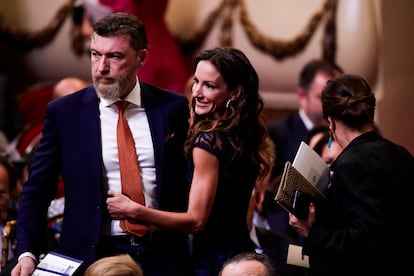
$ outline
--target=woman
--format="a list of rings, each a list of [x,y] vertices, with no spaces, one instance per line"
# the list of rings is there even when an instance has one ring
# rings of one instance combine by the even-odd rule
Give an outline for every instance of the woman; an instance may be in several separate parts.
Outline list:
[[[318,126],[320,127],[315,127],[310,130],[308,134],[305,138],[305,142],[318,154],[319,154],[324,161],[330,166],[337,157],[342,150],[339,144],[333,138],[328,127],[322,126]]]
[[[86,270],[83,276],[144,276],[143,271],[141,267],[130,255],[126,254],[119,255],[106,257],[99,259],[90,265]]]
[[[414,275],[412,263],[414,240],[411,228],[407,226],[407,220],[414,212],[412,197],[414,193],[414,158],[407,150],[380,136],[374,124],[374,114],[376,102],[375,96],[369,85],[363,78],[353,75],[343,75],[329,81],[322,93],[323,115],[328,120],[331,133],[343,150],[330,167],[333,173],[330,186],[327,192],[328,208],[316,208],[310,203],[309,218],[302,222],[290,214],[290,224],[305,238],[304,253],[310,256],[310,275]]]
[[[263,103],[258,91],[259,79],[255,70],[245,55],[239,50],[232,48],[216,48],[200,53],[195,60],[195,70],[191,106],[194,114],[186,143],[186,152],[193,164],[192,179],[187,212],[170,212],[152,209],[133,203],[126,197],[114,192],[109,192],[110,196],[107,201],[109,212],[113,218],[127,206],[134,206],[133,215],[130,219],[144,221],[156,227],[193,233],[193,254],[196,275],[217,275],[224,261],[241,252],[254,251],[254,247],[249,235],[246,218],[250,197],[257,178],[264,177],[269,170],[268,158],[259,153],[264,151],[267,132],[261,117]]]

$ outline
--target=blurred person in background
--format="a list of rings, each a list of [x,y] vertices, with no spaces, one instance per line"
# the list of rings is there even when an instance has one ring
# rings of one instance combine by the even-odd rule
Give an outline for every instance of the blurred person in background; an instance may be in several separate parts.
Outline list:
[[[271,183],[271,192],[267,192],[263,205],[263,210],[261,214],[264,221],[263,224],[272,230],[284,233],[290,236],[301,243],[302,239],[289,225],[289,220],[288,215],[285,210],[276,203],[274,199],[286,161],[292,162],[299,147],[301,141],[304,140],[309,130],[315,127],[327,124],[323,117],[322,110],[321,93],[328,80],[342,73],[342,69],[336,65],[320,59],[314,59],[305,64],[300,72],[296,91],[299,107],[298,111],[273,121],[269,122],[268,127],[269,135],[275,145],[275,152],[276,157],[275,164],[272,170]]]
[[[304,141],[318,154],[319,154],[324,161],[330,166],[340,153],[342,151],[342,147],[336,142],[330,131],[328,127],[322,126],[320,127],[316,127],[310,130],[307,136]]]
[[[241,253],[228,260],[224,263],[222,268],[218,275],[221,276],[245,276],[249,275],[260,276],[282,276],[277,271],[274,266],[272,262],[265,254],[247,252],[245,253]]]
[[[90,265],[85,272],[83,276],[144,276],[143,272],[139,264],[134,261],[128,254],[123,254],[121,255],[113,256],[101,258]]]
[[[13,199],[13,194],[20,194],[21,188],[17,180],[17,172],[15,167],[8,157],[0,154],[0,234],[1,232],[0,247],[2,249],[1,260],[1,275],[9,275],[12,268],[17,261],[16,254],[17,254],[17,250],[16,246],[17,242],[15,231],[15,226],[17,211],[11,202]]]

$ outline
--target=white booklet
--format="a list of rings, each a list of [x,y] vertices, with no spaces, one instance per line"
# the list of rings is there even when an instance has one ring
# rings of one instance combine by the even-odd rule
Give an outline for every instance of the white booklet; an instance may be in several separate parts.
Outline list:
[[[292,245],[294,244],[289,244],[288,251],[287,259],[286,263],[289,264],[303,267],[308,268],[310,268],[309,260],[309,256],[305,255],[302,254],[302,246]]]
[[[49,252],[40,262],[37,266],[35,270],[32,275],[35,276],[51,276],[62,275],[69,276],[74,274],[74,273],[82,263],[82,261],[77,259],[72,258],[55,252]]]
[[[297,152],[294,160],[292,164],[295,169],[299,172],[314,186],[323,194],[326,190],[330,182],[330,171],[328,166],[324,160],[308,145],[302,141]]]

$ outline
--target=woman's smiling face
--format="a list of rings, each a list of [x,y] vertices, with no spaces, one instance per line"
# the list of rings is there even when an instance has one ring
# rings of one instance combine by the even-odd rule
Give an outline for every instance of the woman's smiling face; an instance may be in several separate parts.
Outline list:
[[[210,61],[205,60],[201,60],[197,65],[194,76],[194,82],[192,88],[192,96],[195,101],[195,108],[194,110],[197,115],[206,115],[225,108],[225,104],[230,98],[230,94],[227,88],[227,85],[221,75]]]

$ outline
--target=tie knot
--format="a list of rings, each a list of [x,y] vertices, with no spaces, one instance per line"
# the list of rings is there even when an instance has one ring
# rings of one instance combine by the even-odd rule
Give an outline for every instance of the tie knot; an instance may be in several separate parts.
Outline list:
[[[123,113],[125,109],[129,103],[130,102],[122,100],[117,102],[116,101],[116,105],[118,109],[119,114],[120,113]]]

